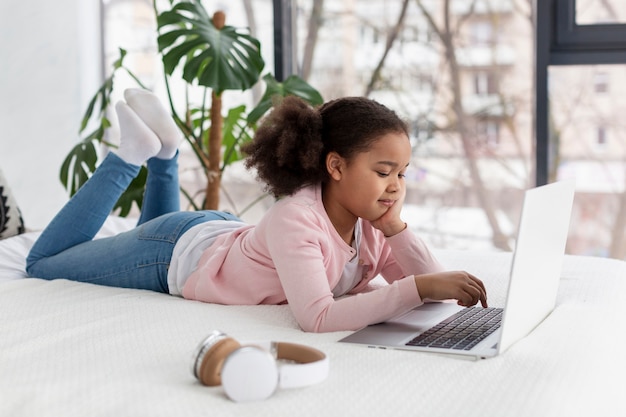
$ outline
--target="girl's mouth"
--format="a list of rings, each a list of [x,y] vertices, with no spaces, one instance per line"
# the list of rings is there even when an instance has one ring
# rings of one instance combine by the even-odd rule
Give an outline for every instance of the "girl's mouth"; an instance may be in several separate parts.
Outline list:
[[[385,206],[390,207],[394,205],[395,201],[396,200],[382,199],[377,201],[381,204]]]

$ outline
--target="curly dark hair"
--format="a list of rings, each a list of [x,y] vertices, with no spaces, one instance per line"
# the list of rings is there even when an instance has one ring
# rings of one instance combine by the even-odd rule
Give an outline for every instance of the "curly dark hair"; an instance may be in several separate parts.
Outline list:
[[[396,113],[376,101],[363,97],[345,97],[330,101],[317,108],[312,107],[298,97],[288,96],[278,103],[257,129],[253,141],[244,146],[243,151],[248,155],[244,165],[248,168],[256,168],[258,177],[266,184],[266,190],[275,197],[290,195],[305,186],[325,182],[328,178],[325,162],[327,154],[334,151],[344,158],[349,160],[358,153],[367,151],[373,142],[385,134],[394,132],[408,134],[407,124],[399,118]]]

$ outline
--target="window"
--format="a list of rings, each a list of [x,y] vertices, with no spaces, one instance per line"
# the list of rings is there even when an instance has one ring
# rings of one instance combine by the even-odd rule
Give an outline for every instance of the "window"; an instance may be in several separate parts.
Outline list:
[[[487,46],[491,45],[494,41],[493,36],[493,27],[491,23],[487,21],[479,21],[471,24],[471,36],[470,41],[473,46]]]
[[[596,143],[599,147],[603,147],[606,145],[607,141],[607,129],[605,126],[601,126],[597,128],[597,136]]]
[[[474,94],[483,96],[492,95],[497,93],[497,84],[495,79],[496,77],[493,72],[481,71],[474,74]]]
[[[488,149],[492,149],[497,147],[500,141],[499,136],[500,127],[498,122],[496,120],[482,119],[477,120],[477,136],[478,142]]]
[[[332,54],[315,54],[309,82],[320,90],[326,100],[347,94],[366,95],[390,107],[407,120],[412,121],[411,137],[414,159],[411,165],[414,175],[407,175],[407,212],[413,213],[406,222],[434,247],[508,249],[512,247],[523,191],[531,181],[532,144],[531,140],[532,38],[531,9],[499,6],[505,1],[489,2],[497,7],[486,7],[487,2],[464,2],[465,5],[481,3],[480,7],[456,7],[461,1],[450,2],[455,7],[445,8],[445,2],[409,2],[403,17],[400,1],[365,0],[344,2],[324,2],[324,13],[356,17],[354,28],[346,18],[346,24],[335,27],[319,26],[318,48],[328,41],[355,58],[349,61]],[[312,0],[298,0],[298,62],[306,59],[302,55],[312,8]],[[512,67],[503,72],[502,51],[512,51],[515,58],[506,62]],[[331,78],[323,69],[340,61],[339,73]],[[396,30],[404,34],[385,50],[389,35]],[[380,35],[378,41],[364,34],[364,25]],[[494,22],[506,33],[496,37]],[[442,36],[452,39],[451,44],[442,43]],[[467,222],[467,215],[481,220]],[[501,95],[498,87],[500,83],[506,86]],[[450,23],[449,28],[442,23],[446,18]],[[451,62],[447,57],[452,55],[457,59]],[[373,74],[378,66],[381,74]],[[345,74],[359,74],[349,78]]]
[[[598,72],[594,74],[594,91],[597,93],[607,93],[609,90],[609,76],[607,73],[603,72]]]
[[[620,4],[623,0],[577,0],[575,10],[576,24],[580,25],[599,24],[603,24],[626,23],[626,14]]]
[[[624,241],[626,218],[626,171],[623,166],[626,159],[626,127],[622,121],[626,110],[625,90],[620,84],[609,81],[622,78],[626,68],[626,4],[622,1],[601,0],[551,0],[537,3],[537,24],[536,77],[537,92],[536,133],[537,153],[536,166],[538,184],[571,177],[576,180],[577,190],[572,219],[568,249],[572,253],[608,256],[626,260],[626,245]],[[550,79],[550,90],[546,87]]]
[[[618,82],[626,71],[626,2],[619,0],[571,0],[451,2],[459,7],[445,8],[445,2],[409,2],[404,17],[401,12],[402,1],[375,0],[324,2],[320,18],[311,19],[314,0],[290,0],[296,11],[293,23],[293,56],[282,58],[295,62],[293,72],[300,71],[301,63],[311,61],[311,70],[307,79],[327,100],[344,95],[366,95],[392,108],[405,119],[426,128],[412,130],[414,169],[419,168],[419,184],[410,182],[406,201],[416,214],[409,225],[435,247],[511,249],[524,188],[566,177],[580,177],[581,187],[573,221],[588,222],[573,234],[567,250],[571,253],[609,253],[613,234],[626,232],[610,227],[619,223],[617,204],[602,206],[602,220],[579,217],[580,207],[615,200],[625,192],[626,123],[621,122],[626,111],[626,89]],[[271,66],[273,37],[272,7],[287,0],[261,0],[252,2],[257,19],[256,32],[270,57],[265,61]],[[248,26],[242,0],[207,2],[209,8],[228,7],[227,23],[240,26]],[[316,47],[310,51],[304,47],[312,25],[316,25]],[[468,225],[458,213],[486,220]],[[626,259],[626,248],[617,248],[609,255]],[[389,34],[397,30],[399,37],[386,50]],[[594,238],[582,230],[599,232]],[[533,33],[538,41],[534,50]],[[533,92],[533,72],[536,86]]]

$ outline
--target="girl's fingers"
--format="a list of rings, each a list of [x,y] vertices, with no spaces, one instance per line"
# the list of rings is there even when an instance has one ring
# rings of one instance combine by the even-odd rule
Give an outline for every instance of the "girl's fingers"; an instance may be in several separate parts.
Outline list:
[[[477,285],[477,288],[479,292],[479,298],[477,299],[475,305],[479,300],[480,302],[483,307],[487,307],[487,302],[486,289],[483,282],[479,279],[476,277],[468,273],[468,275],[473,282]]]
[[[475,283],[470,283],[461,289],[463,295],[462,300],[462,305],[467,306],[471,306],[476,305],[480,300],[482,307],[487,307],[486,293],[483,288]]]

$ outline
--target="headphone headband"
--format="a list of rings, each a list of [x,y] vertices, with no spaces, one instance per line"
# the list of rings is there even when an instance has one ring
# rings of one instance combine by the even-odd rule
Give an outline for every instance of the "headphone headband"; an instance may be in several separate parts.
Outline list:
[[[284,360],[296,362],[297,363],[281,363],[279,366],[279,384],[280,388],[290,388],[301,387],[315,384],[321,382],[328,376],[329,366],[329,362],[327,357],[322,351],[306,345],[285,342],[269,341],[246,342],[245,345],[253,345],[269,352],[277,360]]]

